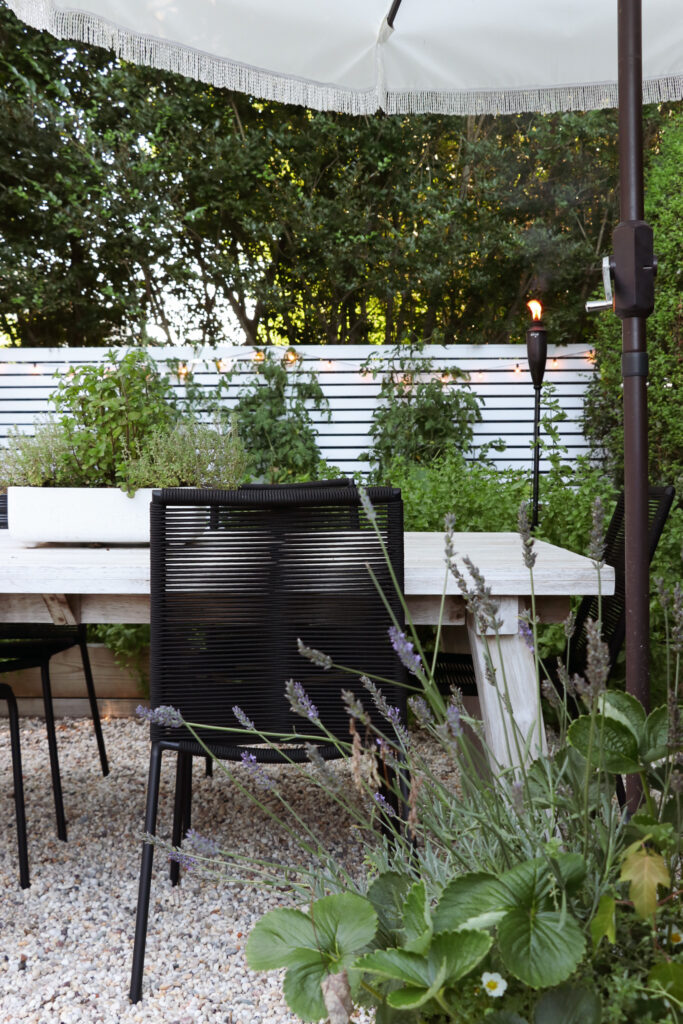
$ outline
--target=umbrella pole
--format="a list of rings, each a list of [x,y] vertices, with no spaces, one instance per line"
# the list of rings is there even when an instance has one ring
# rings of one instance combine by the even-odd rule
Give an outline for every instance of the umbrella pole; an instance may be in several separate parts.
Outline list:
[[[622,359],[624,426],[626,638],[626,689],[647,708],[649,703],[649,566],[648,533],[648,434],[646,321],[654,305],[654,281],[655,263],[652,254],[652,231],[644,221],[642,125],[642,0],[619,0],[618,11],[620,206],[621,221],[614,233],[615,312],[622,318]],[[637,807],[641,794],[638,779],[631,777],[634,784],[626,794],[631,811]]]

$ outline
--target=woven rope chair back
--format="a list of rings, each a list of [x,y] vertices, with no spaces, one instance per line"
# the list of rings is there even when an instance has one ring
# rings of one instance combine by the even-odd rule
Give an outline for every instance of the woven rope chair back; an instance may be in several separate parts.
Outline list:
[[[570,647],[570,672],[583,675],[586,666],[587,648],[586,620],[591,619],[597,621],[600,613],[602,621],[602,635],[609,648],[610,669],[613,669],[624,642],[625,632],[625,526],[624,495],[622,491],[606,532],[604,561],[615,569],[615,590],[613,595],[603,596],[600,603],[597,596],[590,596],[583,599],[577,612],[575,634]],[[675,492],[672,486],[650,487],[648,495],[648,536],[649,558],[653,557],[672,504]]]
[[[399,685],[405,676],[386,635],[392,619],[382,597],[402,625],[401,603],[391,578],[390,565],[399,587],[403,588],[403,520],[400,490],[370,487],[368,493],[388,560],[356,488],[342,480],[323,484],[247,487],[231,491],[170,489],[154,492],[151,510],[151,704],[176,706],[188,721],[215,726],[236,727],[235,704],[264,732],[315,732],[308,722],[292,712],[284,694],[286,680],[299,680],[327,729],[339,739],[349,740],[349,720],[340,697],[342,688],[355,692],[376,722],[381,720],[358,676],[315,665],[298,653],[297,640],[330,656],[335,663],[392,682],[378,684],[389,703],[404,712],[405,692]],[[219,757],[238,757],[240,739],[205,730],[200,735]],[[200,754],[189,732],[154,726],[151,736]]]

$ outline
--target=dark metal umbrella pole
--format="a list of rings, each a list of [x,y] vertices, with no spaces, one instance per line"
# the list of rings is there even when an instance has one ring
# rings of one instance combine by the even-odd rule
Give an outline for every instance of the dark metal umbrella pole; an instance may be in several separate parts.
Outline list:
[[[538,527],[540,460],[540,429],[541,389],[546,366],[547,348],[547,331],[541,319],[542,309],[540,302],[533,300],[527,304],[532,313],[533,321],[526,334],[527,357],[534,390],[533,459],[533,471],[532,512],[531,529]]]
[[[655,266],[652,229],[644,220],[642,130],[642,0],[620,0],[618,33],[619,79],[620,222],[613,234],[614,255],[615,313],[622,321],[622,363],[624,419],[624,458],[626,527],[625,570],[626,602],[626,687],[647,709],[649,702],[648,652],[649,648],[649,573],[647,537],[648,445],[646,318],[653,312]]]

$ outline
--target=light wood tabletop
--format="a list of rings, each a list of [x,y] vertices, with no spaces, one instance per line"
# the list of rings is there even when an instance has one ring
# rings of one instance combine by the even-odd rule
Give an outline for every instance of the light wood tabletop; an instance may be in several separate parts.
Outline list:
[[[461,559],[466,555],[483,575],[498,606],[502,624],[497,637],[480,636],[473,621],[468,616],[455,578],[446,570],[444,533],[405,533],[405,600],[415,624],[437,624],[443,593],[447,594],[443,607],[444,637],[452,627],[466,625],[478,684],[479,698],[489,744],[500,764],[510,763],[505,733],[511,727],[502,708],[500,686],[506,687],[513,710],[514,725],[525,738],[530,730],[542,740],[538,726],[540,712],[533,655],[519,633],[519,616],[528,610],[533,586],[529,570],[524,564],[521,541],[516,533],[453,533],[453,545],[461,569],[468,575]],[[149,622],[150,552],[148,546],[81,546],[61,545],[21,546],[4,530],[0,539],[0,621],[136,623]],[[537,614],[542,621],[560,621],[567,615],[571,596],[614,592],[614,571],[606,565],[599,574],[590,559],[537,540],[533,584]],[[497,688],[486,682],[485,674],[489,658],[501,683]]]

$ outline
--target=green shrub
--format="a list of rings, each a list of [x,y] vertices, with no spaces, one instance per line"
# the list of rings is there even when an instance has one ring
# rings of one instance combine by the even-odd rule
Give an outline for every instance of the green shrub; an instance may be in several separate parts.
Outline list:
[[[654,312],[647,322],[647,337],[649,357],[649,385],[648,389],[650,477],[653,483],[680,483],[683,479],[683,424],[679,397],[683,388],[683,279],[681,269],[681,252],[683,248],[683,193],[681,171],[683,164],[683,110],[671,111],[663,129],[658,152],[651,160],[646,192],[646,217],[653,226],[658,264],[655,293],[656,301]],[[604,315],[596,322],[596,353],[599,372],[589,390],[586,408],[586,431],[597,452],[602,454],[618,486],[623,484],[623,415],[621,357],[621,324],[614,316]]]
[[[393,351],[389,368],[382,372],[380,392],[370,428],[372,448],[363,458],[374,466],[379,474],[385,474],[389,465],[397,458],[424,465],[450,451],[468,452],[471,448],[474,424],[481,420],[480,401],[465,384],[451,389],[450,382],[468,380],[467,375],[455,367],[442,370],[435,367],[432,359],[420,357],[413,347],[397,347]],[[378,372],[371,357],[362,368],[376,377]]]
[[[149,435],[161,429],[170,429],[179,416],[170,380],[160,373],[154,361],[144,352],[134,349],[117,361],[115,353],[109,352],[105,363],[82,366],[60,377],[53,398],[57,415],[39,423],[34,436],[24,435],[15,430],[11,432],[9,446],[0,452],[0,482],[4,485],[95,487],[126,486],[127,467],[131,459],[139,455]]]
[[[249,473],[254,477],[273,483],[315,478],[320,462],[320,456],[311,414],[312,410],[327,414],[329,420],[328,403],[315,375],[302,370],[298,361],[287,367],[273,352],[264,350],[262,362],[252,362],[253,380],[240,390],[234,411],[245,448]],[[228,391],[238,370],[234,369],[222,375],[219,384],[219,395]]]

